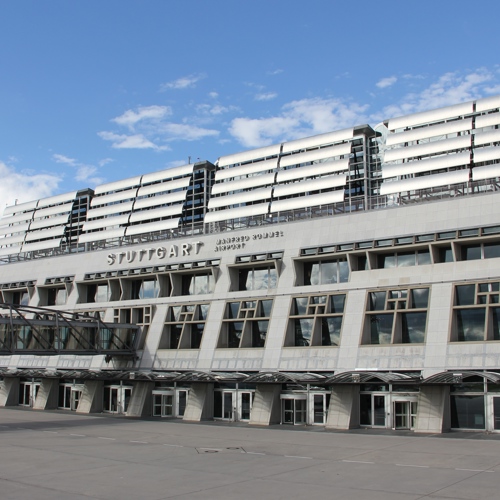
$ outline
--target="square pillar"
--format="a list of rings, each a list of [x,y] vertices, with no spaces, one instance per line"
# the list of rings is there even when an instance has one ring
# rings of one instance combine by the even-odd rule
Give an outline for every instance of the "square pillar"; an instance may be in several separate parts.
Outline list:
[[[450,413],[450,390],[449,386],[429,386],[421,385],[418,401],[417,419],[415,432],[430,433],[441,433],[449,431],[451,426]]]
[[[214,386],[211,382],[207,384],[203,383],[193,383],[190,390],[187,404],[183,419],[187,421],[196,421],[207,420],[213,418],[213,392]]]
[[[20,378],[4,378],[0,383],[0,407],[11,406],[15,406],[19,404],[19,400]]]
[[[338,385],[333,387],[331,395],[326,428],[333,429],[345,430],[359,427],[359,385]]]
[[[84,387],[80,399],[78,406],[77,413],[99,413],[103,411],[103,391],[104,381],[85,381]]]
[[[280,400],[281,384],[258,384],[256,388],[255,395],[251,412],[251,418],[249,423],[252,425],[269,425],[281,422],[281,404]]]

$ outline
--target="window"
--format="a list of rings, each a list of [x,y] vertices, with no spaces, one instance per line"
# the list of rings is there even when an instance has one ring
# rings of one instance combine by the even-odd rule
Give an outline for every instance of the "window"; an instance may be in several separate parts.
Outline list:
[[[378,268],[384,268],[407,267],[421,265],[431,264],[431,259],[429,249],[424,250],[400,252],[388,254],[382,254],[378,255]]]
[[[200,347],[210,304],[205,303],[203,304],[185,304],[173,305],[169,307],[162,335],[160,342],[159,349],[199,349]]]
[[[292,298],[292,307],[285,342],[285,347],[296,346],[302,347],[315,346],[338,346],[340,343],[340,339],[346,294],[326,294],[324,295],[317,295],[296,297]]]
[[[256,266],[256,267],[240,269],[238,275],[238,290],[242,291],[243,290],[251,291],[256,290],[267,290],[276,288],[277,284],[278,276],[276,269],[272,264],[264,267]]]
[[[500,340],[500,282],[484,282],[459,285],[455,286],[455,291],[451,341],[462,342],[466,342],[492,340]]]
[[[211,272],[205,274],[187,275],[182,275],[182,295],[194,295],[212,293],[214,289],[215,280]]]
[[[157,279],[153,278],[149,279],[135,280],[130,284],[132,285],[131,294],[131,299],[151,299],[159,297],[159,284]]]
[[[303,263],[304,275],[304,285],[313,285],[332,284],[344,282],[347,282],[349,278],[349,268],[346,257],[342,259],[319,261],[307,261]]]
[[[268,330],[273,301],[269,299],[265,300],[256,300],[228,302],[226,305],[225,315],[222,324],[217,348],[238,348],[242,347],[255,348],[264,347]]]
[[[369,292],[368,296],[367,309],[365,316],[365,324],[362,339],[362,344],[369,345],[419,343],[423,343],[425,339],[427,312],[429,297],[429,288],[415,288],[413,289],[401,289],[385,290]]]
[[[500,243],[478,243],[463,245],[461,247],[461,260],[476,260],[483,259],[496,258],[500,257]]]

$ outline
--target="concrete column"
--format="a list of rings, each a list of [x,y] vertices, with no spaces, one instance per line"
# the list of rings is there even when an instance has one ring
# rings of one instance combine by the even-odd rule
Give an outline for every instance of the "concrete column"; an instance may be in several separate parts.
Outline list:
[[[193,383],[190,390],[187,404],[183,420],[190,421],[198,421],[212,419],[213,417],[213,393],[214,385],[210,383],[209,384],[199,383]]]
[[[0,407],[9,406],[13,406],[18,405],[19,401],[20,378],[5,378],[0,384]]]
[[[450,393],[449,386],[429,386],[421,385],[418,401],[417,418],[415,432],[430,433],[440,433],[449,431],[451,426],[450,415]]]
[[[345,430],[359,427],[359,385],[338,385],[333,387],[331,395],[326,428],[333,429]]]
[[[55,409],[58,407],[59,393],[59,379],[42,379],[40,386],[33,408],[40,410],[51,409]]]
[[[104,381],[85,381],[84,387],[80,399],[78,406],[77,413],[99,413],[103,411],[103,391]]]
[[[249,423],[252,425],[268,425],[278,423],[281,421],[281,407],[280,402],[281,384],[258,384],[256,388],[254,400],[251,412],[251,418]]]
[[[126,415],[136,417],[142,417],[151,416],[152,412],[152,391],[154,387],[154,382],[145,381],[147,382],[135,382],[133,388]]]

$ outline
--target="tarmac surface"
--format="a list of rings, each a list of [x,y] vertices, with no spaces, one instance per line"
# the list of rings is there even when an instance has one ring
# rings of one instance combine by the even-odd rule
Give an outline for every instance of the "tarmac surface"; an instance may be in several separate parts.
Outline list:
[[[150,420],[56,412],[40,412],[18,408],[0,408],[0,500],[85,500],[92,499],[113,500],[142,499],[215,500],[252,499],[419,500],[424,499],[483,500],[500,498],[500,440],[497,434],[475,433],[452,433],[440,435],[417,435],[410,432],[362,430],[343,432],[332,432],[317,428],[291,428],[280,426],[257,428],[239,424],[200,423],[190,424],[173,420]]]

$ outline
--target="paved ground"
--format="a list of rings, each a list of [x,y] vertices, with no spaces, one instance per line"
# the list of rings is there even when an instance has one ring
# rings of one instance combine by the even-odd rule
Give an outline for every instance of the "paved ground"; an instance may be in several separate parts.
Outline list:
[[[143,420],[2,408],[0,412],[0,500],[9,500],[159,499],[200,500],[266,499],[403,500],[430,499],[479,500],[500,498],[500,440],[495,436],[459,433],[438,436],[366,431],[340,433],[317,430],[305,431],[283,428],[251,428],[247,426],[185,423],[173,421]]]

